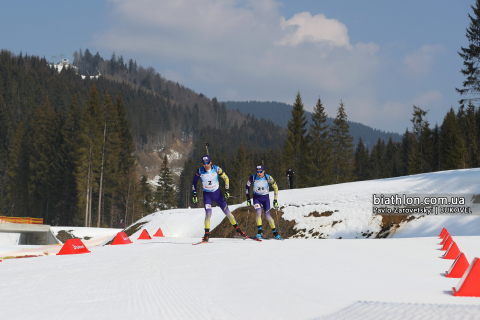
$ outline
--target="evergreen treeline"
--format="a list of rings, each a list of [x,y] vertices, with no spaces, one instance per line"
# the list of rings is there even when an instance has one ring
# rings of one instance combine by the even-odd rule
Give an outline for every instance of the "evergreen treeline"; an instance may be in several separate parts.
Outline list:
[[[253,115],[258,118],[263,118],[272,120],[273,122],[286,128],[291,115],[292,106],[288,104],[279,102],[240,101],[227,101],[225,104],[228,110],[236,110],[245,115]],[[391,136],[394,142],[401,142],[401,134],[390,132],[385,132],[381,130],[375,129],[360,123],[348,121],[351,135],[354,139],[353,143],[356,145],[361,137],[367,147],[372,148],[379,138],[381,139],[388,140]],[[313,112],[305,111],[305,114],[308,124],[313,124]],[[334,118],[327,116],[326,124],[330,126],[334,125]]]

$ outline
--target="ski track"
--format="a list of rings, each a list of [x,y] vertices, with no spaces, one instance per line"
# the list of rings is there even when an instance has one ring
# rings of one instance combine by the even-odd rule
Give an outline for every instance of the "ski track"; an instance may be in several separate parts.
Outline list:
[[[98,318],[115,319],[150,318],[175,319],[314,319],[322,317],[345,319],[356,313],[368,318],[382,314],[390,315],[384,319],[416,318],[409,315],[416,309],[420,318],[438,305],[445,309],[445,318],[452,313],[467,315],[480,306],[480,299],[452,297],[450,291],[459,281],[441,276],[450,266],[453,260],[442,260],[438,237],[425,238],[362,240],[294,240],[257,242],[233,239],[217,239],[209,246],[192,246],[193,238],[163,238],[127,245],[96,247],[89,254],[6,260],[0,266],[2,281],[0,285],[0,302],[10,308],[2,308],[2,318],[31,319],[33,309],[37,319],[51,318],[53,305],[57,316],[72,319]],[[456,237],[455,241],[466,254],[469,261],[480,254],[480,237]]]

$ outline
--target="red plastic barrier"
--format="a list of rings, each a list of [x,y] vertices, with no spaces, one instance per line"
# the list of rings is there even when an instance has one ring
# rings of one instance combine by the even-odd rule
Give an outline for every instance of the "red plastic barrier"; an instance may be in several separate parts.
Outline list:
[[[119,232],[114,239],[111,245],[118,245],[131,244],[132,242],[126,234],[122,231],[123,232]]]
[[[480,297],[480,259],[476,257],[465,272],[460,281],[456,287],[452,288],[453,294],[454,296],[473,297]]]
[[[444,237],[441,243],[440,244],[440,245],[444,245],[444,244],[447,240],[450,235],[449,236],[448,230],[444,235]]]
[[[453,241],[452,237],[450,236],[448,236],[448,238],[445,242],[441,250],[444,251],[446,251],[449,247],[450,245]]]
[[[139,240],[148,240],[152,239],[149,234],[147,230],[145,229],[144,228],[141,234],[138,239]]]
[[[160,227],[154,236],[155,237],[164,237],[163,233]]]
[[[78,239],[71,239],[67,240],[57,255],[66,255],[77,254],[90,253],[90,252],[86,247],[81,240],[77,238]]]
[[[450,268],[446,273],[446,277],[451,278],[462,278],[462,277],[469,266],[469,264],[464,253],[462,251],[457,257],[456,259]]]
[[[457,258],[460,253],[460,251],[456,243],[454,242],[452,242],[449,247],[445,254],[444,253],[443,259],[448,259],[453,260]]]
[[[448,229],[443,228],[439,236],[439,238],[443,238],[443,236],[447,230]]]

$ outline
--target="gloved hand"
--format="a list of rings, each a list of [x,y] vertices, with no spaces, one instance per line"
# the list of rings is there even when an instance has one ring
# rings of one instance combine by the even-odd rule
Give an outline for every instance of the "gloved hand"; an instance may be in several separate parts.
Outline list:
[[[250,207],[251,205],[251,200],[249,200],[251,199],[247,200],[247,206]]]
[[[229,199],[230,196],[229,191],[230,190],[225,190],[225,198],[226,200]]]
[[[278,208],[278,203],[276,199],[273,201],[273,204],[274,208]]]
[[[195,191],[193,194],[193,203],[197,203],[198,201],[197,193]]]

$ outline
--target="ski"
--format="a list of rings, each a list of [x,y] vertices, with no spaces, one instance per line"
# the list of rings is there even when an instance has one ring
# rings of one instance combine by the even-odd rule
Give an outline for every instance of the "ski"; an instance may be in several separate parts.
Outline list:
[[[249,235],[245,236],[235,235],[234,238],[240,238],[244,240],[247,239],[255,240],[256,241],[260,242],[263,240],[258,239],[255,237],[247,236]]]
[[[206,243],[204,244],[213,243],[211,242],[205,241],[201,241],[197,243],[192,243],[192,245],[197,245],[202,244]]]

